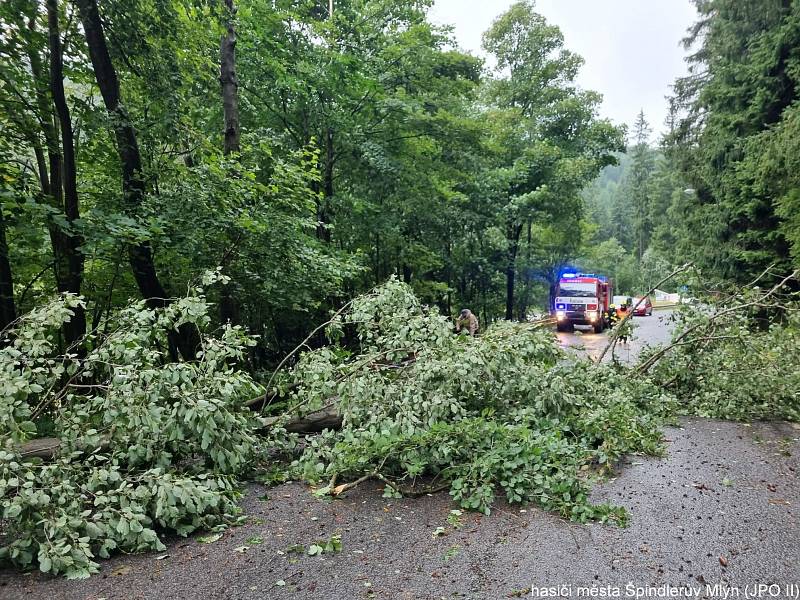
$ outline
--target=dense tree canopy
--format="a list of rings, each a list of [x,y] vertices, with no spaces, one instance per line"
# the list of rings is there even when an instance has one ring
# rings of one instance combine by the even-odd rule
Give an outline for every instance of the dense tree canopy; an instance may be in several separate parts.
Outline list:
[[[774,262],[786,269],[797,230],[796,171],[792,163],[797,137],[791,133],[796,123],[800,34],[800,5],[782,0],[695,0],[700,18],[685,42],[692,50],[690,75],[676,83],[674,100],[679,116],[669,142],[672,155],[694,193],[683,209],[685,246],[694,245],[699,262],[721,277],[747,280]]]
[[[479,59],[456,50],[446,31],[427,21],[427,2],[335,2],[333,13],[313,2],[123,2],[15,0],[4,4],[0,17],[5,33],[0,40],[3,174],[0,280],[3,326],[58,291],[85,296],[87,313],[64,326],[65,345],[98,326],[127,298],[139,295],[153,307],[166,305],[209,268],[221,267],[230,281],[210,293],[219,306],[218,319],[244,325],[261,337],[251,356],[257,365],[275,358],[334,305],[396,273],[424,299],[451,313],[468,304],[486,320],[526,315],[529,305],[543,302],[560,266],[580,247],[583,212],[579,192],[621,148],[621,131],[596,117],[599,97],[574,85],[581,58],[566,49],[560,31],[535,13],[533,3],[516,3],[486,34],[485,45],[498,67],[489,73]],[[173,355],[191,359],[198,340],[184,327],[170,337]],[[543,250],[567,240],[569,249]]]
[[[694,0],[700,17],[684,41],[689,53],[690,74],[675,83],[665,135],[657,146],[641,134],[650,127],[642,114],[636,122],[627,150],[617,167],[606,168],[600,178],[583,191],[589,217],[598,227],[594,242],[585,249],[589,264],[601,264],[596,255],[608,251],[607,242],[612,236],[621,246],[619,266],[625,272],[619,282],[627,291],[647,288],[648,273],[692,261],[703,269],[705,283],[748,282],[771,265],[776,272],[787,272],[800,254],[797,152],[798,48],[800,44],[800,10],[796,2],[772,1]]]
[[[583,60],[567,49],[558,27],[545,21],[530,2],[517,2],[487,30],[483,43],[495,69],[456,49],[446,30],[430,24],[426,2],[335,2],[332,15],[326,2],[238,2],[13,0],[3,5],[0,78],[2,185],[0,208],[0,325],[6,325],[58,291],[83,295],[87,304],[63,330],[63,344],[74,342],[132,296],[144,297],[153,306],[168,304],[209,268],[221,267],[230,280],[209,293],[218,306],[217,320],[242,324],[261,337],[251,357],[256,365],[276,359],[332,307],[394,273],[448,314],[470,305],[482,319],[524,318],[532,307],[541,306],[564,264],[613,271],[626,292],[637,291],[668,267],[690,258],[720,277],[748,277],[771,263],[789,264],[800,232],[795,158],[797,9],[794,4],[698,0],[701,19],[688,37],[692,74],[676,83],[667,137],[655,148],[645,114],[640,114],[624,154],[621,130],[597,118],[598,96],[574,84]],[[172,354],[191,358],[197,340],[185,328],[171,336]]]

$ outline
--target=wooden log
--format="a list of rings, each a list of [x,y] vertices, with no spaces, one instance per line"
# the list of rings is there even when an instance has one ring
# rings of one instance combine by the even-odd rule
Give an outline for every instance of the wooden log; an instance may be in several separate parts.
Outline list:
[[[60,438],[38,438],[25,443],[20,448],[20,455],[25,459],[38,457],[44,459],[51,459],[57,454],[61,444]]]
[[[342,424],[342,417],[337,411],[336,407],[332,405],[300,417],[291,418],[285,426],[287,431],[293,433],[317,433],[327,429],[339,429]],[[24,459],[40,458],[44,460],[51,460],[57,456],[61,448],[61,440],[57,438],[38,438],[22,444],[19,448],[20,455]],[[274,425],[282,417],[269,417],[261,419],[263,427],[268,428]],[[102,445],[106,446],[109,442],[105,441]]]
[[[303,416],[290,419],[285,426],[287,431],[293,433],[317,433],[327,429],[339,429],[342,424],[342,417],[339,413],[335,405],[331,405],[322,409]],[[269,417],[260,420],[265,428],[269,428],[281,419],[281,417]]]

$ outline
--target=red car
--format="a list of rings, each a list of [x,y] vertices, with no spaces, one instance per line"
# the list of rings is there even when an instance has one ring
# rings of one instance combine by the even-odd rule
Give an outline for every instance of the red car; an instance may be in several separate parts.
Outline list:
[[[648,295],[640,304],[641,297],[637,297],[633,299],[632,306],[636,307],[634,314],[636,316],[650,316],[653,312],[653,308],[651,300]]]

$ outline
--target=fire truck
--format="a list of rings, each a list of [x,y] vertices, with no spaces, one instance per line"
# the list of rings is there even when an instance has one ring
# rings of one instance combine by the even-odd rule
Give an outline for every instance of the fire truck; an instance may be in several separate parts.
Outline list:
[[[602,333],[605,328],[610,326],[608,319],[608,309],[613,297],[612,284],[605,276],[594,274],[570,273],[563,273],[560,278],[554,304],[554,313],[558,331],[572,331],[575,325],[587,325],[592,327],[595,333]]]

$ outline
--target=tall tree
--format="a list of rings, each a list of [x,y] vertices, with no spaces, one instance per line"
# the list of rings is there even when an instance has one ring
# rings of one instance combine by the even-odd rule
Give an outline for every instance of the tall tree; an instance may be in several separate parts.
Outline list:
[[[56,290],[81,295],[84,266],[81,236],[77,222],[80,217],[77,187],[77,171],[72,120],[64,88],[63,46],[62,37],[67,38],[69,34],[61,30],[63,12],[58,0],[48,0],[43,8],[37,0],[18,0],[8,4],[0,14],[4,35],[0,48],[4,63],[0,75],[4,82],[0,103],[9,111],[11,135],[17,135],[26,142],[27,148],[18,148],[14,158],[26,165],[32,157],[35,161],[30,170],[37,172],[40,191],[36,196],[36,203],[47,207],[42,213],[50,238],[53,258],[43,273],[51,267]],[[78,306],[70,322],[63,326],[64,342],[69,345],[81,338],[85,331],[85,316],[83,307]],[[43,57],[49,57],[47,67]],[[45,34],[41,33],[44,20]]]
[[[797,188],[791,182],[792,173],[773,159],[775,147],[769,142],[782,137],[781,132],[797,102],[800,79],[800,58],[796,50],[800,45],[800,4],[784,0],[694,0],[700,17],[686,40],[686,48],[697,48],[689,57],[691,74],[676,81],[674,101],[682,115],[671,139],[683,173],[693,191],[683,224],[697,232],[692,251],[695,258],[709,273],[742,281],[748,280],[774,262],[788,269],[790,246],[784,235],[777,207],[781,196]]]
[[[73,127],[64,87],[63,52],[59,22],[60,16],[58,0],[46,0],[50,64],[50,89],[61,136],[61,147],[62,157],[60,168],[51,173],[51,186],[53,194],[58,200],[62,195],[62,181],[63,183],[63,212],[66,218],[66,231],[61,231],[59,235],[62,239],[60,245],[64,255],[65,267],[59,278],[60,289],[80,296],[84,265],[84,260],[81,248],[82,242],[81,236],[76,230],[75,223],[80,217]],[[78,305],[74,310],[74,316],[65,326],[66,343],[70,344],[79,339],[86,331],[85,309]],[[56,262],[61,263],[58,256]]]
[[[75,0],[80,12],[84,32],[96,80],[106,108],[111,115],[122,172],[122,187],[126,212],[134,217],[144,200],[146,187],[142,166],[142,161],[135,130],[129,115],[121,101],[119,81],[116,70],[109,53],[103,26],[96,0]],[[160,307],[169,304],[169,297],[157,274],[151,245],[147,240],[128,243],[128,257],[135,280],[143,297],[151,306]],[[197,335],[193,326],[186,324],[181,327],[178,336],[173,335],[173,340],[185,359],[194,359],[197,345]]]
[[[581,212],[580,190],[606,165],[614,162],[613,151],[621,149],[621,132],[609,123],[595,118],[600,98],[596,93],[577,90],[574,81],[582,62],[582,58],[565,49],[562,32],[534,11],[534,2],[524,1],[515,4],[494,22],[484,36],[484,48],[496,58],[498,77],[490,84],[489,95],[509,114],[510,132],[501,134],[507,139],[517,138],[506,152],[496,180],[504,208],[503,227],[506,237],[506,319],[512,319],[514,311],[518,254],[521,234],[529,220],[545,222]]]
[[[650,139],[651,129],[642,110],[637,116],[634,126],[634,143],[629,152],[632,160],[624,188],[626,199],[632,206],[635,255],[640,262],[649,244],[652,228],[651,178],[655,167],[654,154],[650,146]]]
[[[223,152],[226,157],[240,152],[240,127],[238,85],[236,73],[236,35],[235,22],[236,10],[233,0],[225,0],[223,11],[223,24],[225,32],[221,38],[220,47],[220,79],[222,95],[224,130]],[[231,281],[222,285],[220,301],[220,317],[223,322],[239,322],[237,304],[234,296]],[[223,258],[223,267],[227,267],[227,263],[232,260],[238,240],[233,236],[229,236],[232,247]]]
[[[13,275],[9,255],[9,250],[6,233],[7,228],[1,202],[0,205],[0,331],[4,330],[6,327],[16,319],[16,308],[14,296]]]
[[[238,82],[236,72],[236,36],[235,23],[236,9],[233,0],[224,0],[223,19],[225,32],[221,39],[220,48],[220,80],[222,91],[224,122],[224,155],[240,152],[240,134],[238,90]]]

